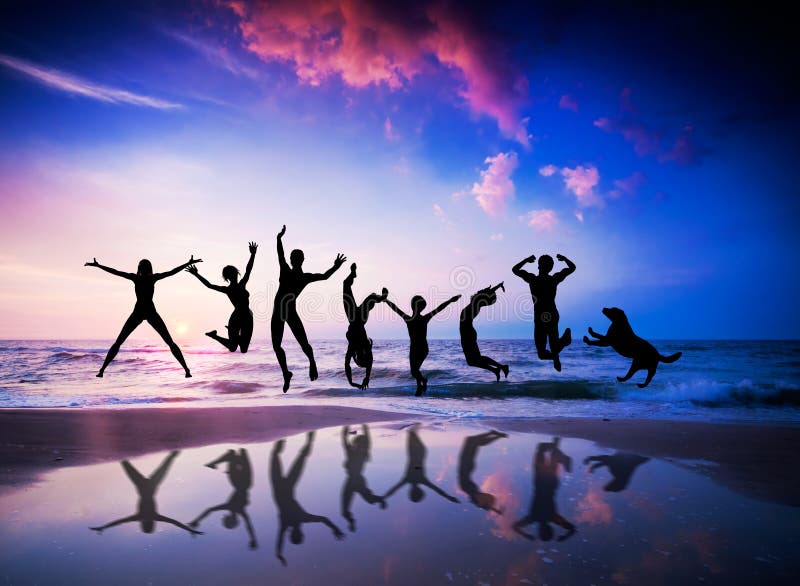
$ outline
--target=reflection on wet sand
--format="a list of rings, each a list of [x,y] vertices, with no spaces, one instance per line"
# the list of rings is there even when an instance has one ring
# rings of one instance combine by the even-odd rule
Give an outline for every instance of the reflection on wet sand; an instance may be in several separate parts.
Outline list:
[[[157,490],[164,479],[172,463],[180,452],[174,451],[168,454],[155,471],[148,477],[143,476],[128,460],[123,460],[121,464],[128,477],[135,486],[139,498],[137,512],[133,515],[115,520],[104,525],[89,528],[101,534],[105,529],[131,522],[139,521],[143,533],[154,533],[157,521],[169,523],[187,531],[192,534],[198,534],[202,533],[178,521],[158,513],[155,497]]]
[[[604,491],[615,492],[619,492],[627,488],[633,474],[639,466],[649,461],[649,458],[629,453],[621,452],[617,452],[611,455],[604,455],[590,456],[584,459],[584,465],[591,465],[588,472],[593,473],[598,469],[607,466],[613,478],[604,487]]]
[[[345,460],[343,464],[347,475],[342,489],[341,500],[341,514],[347,520],[349,530],[355,533],[356,525],[351,508],[353,497],[358,493],[368,505],[378,503],[382,509],[386,509],[386,502],[384,498],[373,493],[368,486],[364,473],[366,462],[370,460],[371,439],[368,425],[364,424],[362,428],[362,433],[349,440],[350,430],[349,426],[343,426],[341,433],[342,444],[345,454]]]
[[[476,467],[476,461],[478,450],[501,438],[508,438],[507,434],[492,430],[481,434],[465,437],[459,457],[459,468],[458,472],[459,486],[468,496],[471,502],[481,509],[493,511],[498,514],[502,514],[503,510],[495,507],[496,496],[482,491],[471,477]]]

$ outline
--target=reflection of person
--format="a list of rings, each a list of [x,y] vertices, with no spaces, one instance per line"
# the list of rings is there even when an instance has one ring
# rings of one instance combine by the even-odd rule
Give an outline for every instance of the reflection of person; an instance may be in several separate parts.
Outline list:
[[[115,520],[102,526],[89,528],[99,533],[109,528],[130,522],[139,522],[143,533],[154,533],[157,521],[169,523],[193,534],[202,534],[190,527],[174,519],[158,514],[155,498],[156,491],[166,475],[173,461],[180,451],[173,451],[166,457],[155,471],[148,477],[143,476],[128,460],[123,460],[121,464],[127,475],[136,488],[139,497],[137,514]]]
[[[229,338],[225,338],[218,335],[216,330],[209,331],[205,334],[220,343],[230,351],[235,352],[238,348],[243,353],[247,352],[251,340],[253,329],[253,316],[249,306],[249,293],[246,288],[251,274],[258,245],[254,242],[249,242],[250,257],[247,264],[244,276],[239,281],[239,271],[234,265],[226,265],[222,271],[222,278],[228,282],[227,286],[214,285],[200,275],[196,266],[190,266],[186,270],[195,276],[202,284],[211,289],[226,294],[234,307],[227,326]]]
[[[534,303],[534,340],[538,357],[544,360],[552,360],[554,367],[557,371],[561,371],[560,352],[571,343],[571,331],[568,327],[560,338],[558,332],[559,316],[555,301],[558,284],[575,271],[576,265],[563,255],[558,254],[557,259],[567,264],[567,268],[563,269],[552,275],[550,273],[554,265],[552,257],[543,254],[538,261],[539,274],[536,275],[522,269],[525,264],[532,262],[537,258],[533,255],[522,260],[512,268],[512,272],[529,284],[530,290]],[[549,350],[546,348],[549,340]]]
[[[332,267],[322,274],[303,272],[304,252],[296,248],[290,254],[291,266],[286,262],[282,239],[286,229],[285,224],[277,237],[277,250],[280,268],[279,285],[274,302],[273,312],[271,320],[271,332],[273,348],[282,371],[284,380],[283,391],[288,391],[292,374],[287,365],[285,351],[281,348],[285,325],[288,324],[299,345],[309,360],[309,378],[313,381],[319,377],[314,355],[296,306],[297,298],[307,285],[314,282],[328,279],[347,259],[341,254],[337,255]]]
[[[459,299],[461,295],[456,295],[443,303],[427,314],[422,313],[426,306],[426,302],[423,297],[416,295],[411,300],[412,315],[408,315],[387,298],[386,304],[405,321],[410,339],[409,361],[411,373],[417,383],[416,396],[421,396],[427,389],[428,379],[421,373],[420,369],[429,352],[427,337],[427,330],[428,324],[432,318],[450,304]]]
[[[370,459],[371,441],[368,427],[365,423],[362,427],[363,433],[356,436],[351,442],[348,438],[350,433],[349,426],[343,426],[341,437],[345,455],[344,467],[348,475],[342,488],[341,505],[342,516],[348,521],[348,527],[351,532],[355,531],[355,520],[352,514],[351,506],[354,495],[359,494],[369,504],[379,503],[382,509],[386,507],[385,499],[373,493],[369,487],[363,473],[366,463]]]
[[[513,527],[516,532],[527,539],[534,540],[534,536],[523,529],[528,526],[539,523],[538,537],[544,541],[548,541],[553,538],[554,532],[551,523],[563,528],[567,531],[556,539],[563,542],[576,532],[576,527],[557,512],[555,497],[559,484],[559,466],[563,466],[566,471],[571,471],[571,458],[565,455],[559,448],[559,438],[553,438],[552,442],[538,444],[534,460],[534,475],[533,488],[534,492],[529,512],[526,516],[514,523]]]
[[[274,500],[279,512],[279,524],[275,554],[282,564],[287,565],[283,554],[284,537],[286,532],[290,528],[290,541],[294,544],[301,544],[305,540],[302,528],[303,523],[322,523],[329,527],[336,539],[343,539],[345,535],[339,528],[326,517],[307,513],[297,501],[295,495],[295,489],[312,448],[314,437],[314,432],[308,432],[306,442],[286,475],[283,475],[280,455],[285,446],[285,440],[280,440],[275,443],[271,456],[271,469],[270,473]]]
[[[428,479],[425,470],[425,461],[427,454],[427,450],[414,428],[408,430],[408,442],[407,446],[408,460],[404,477],[385,494],[383,498],[387,499],[404,485],[409,483],[409,499],[413,502],[419,502],[424,499],[425,493],[421,487],[426,486],[444,498],[455,503],[459,502],[457,498],[446,493]]]
[[[123,326],[119,335],[110,348],[102,366],[96,376],[103,377],[105,369],[114,359],[123,343],[138,326],[144,321],[148,322],[168,346],[176,359],[185,370],[185,377],[190,378],[191,374],[180,349],[171,336],[166,325],[154,306],[153,299],[155,283],[165,278],[175,275],[184,269],[202,261],[202,259],[194,259],[192,255],[188,262],[164,273],[153,273],[152,263],[146,259],[142,259],[138,265],[137,273],[127,273],[102,265],[95,259],[84,266],[96,267],[114,275],[133,281],[135,287],[136,303],[132,312]]]
[[[481,491],[480,488],[471,477],[476,465],[477,452],[481,447],[486,446],[501,438],[507,438],[507,434],[492,430],[487,432],[465,438],[460,454],[458,475],[460,488],[468,495],[471,502],[481,509],[493,511],[501,515],[503,511],[495,507],[495,496]]]
[[[634,454],[622,452],[617,452],[611,455],[605,455],[591,456],[584,459],[584,465],[592,464],[588,472],[593,473],[598,469],[602,467],[607,466],[613,478],[604,487],[604,491],[615,492],[619,492],[625,489],[628,485],[635,470],[641,465],[648,461],[649,458]]]
[[[492,305],[497,301],[496,289],[501,288],[505,291],[503,282],[493,287],[488,287],[479,291],[472,296],[468,305],[463,308],[460,317],[460,335],[462,348],[468,365],[488,370],[494,374],[499,382],[501,371],[507,379],[509,369],[508,365],[501,364],[489,357],[481,354],[478,345],[478,336],[473,323],[482,308]]]
[[[250,539],[249,546],[252,550],[258,546],[252,524],[246,508],[249,504],[249,491],[252,485],[252,470],[248,454],[246,449],[240,449],[238,453],[231,449],[220,457],[205,466],[215,469],[218,464],[227,463],[227,475],[234,490],[227,502],[207,509],[188,525],[196,528],[205,517],[216,511],[229,511],[222,517],[222,525],[228,529],[235,529],[239,523],[239,516],[243,519]]]
[[[361,305],[357,305],[352,290],[352,286],[355,279],[357,266],[353,263],[349,274],[343,282],[343,301],[345,313],[349,323],[346,335],[348,343],[345,360],[345,371],[349,385],[363,390],[368,388],[373,362],[372,341],[367,335],[365,327],[370,312],[376,303],[385,301],[389,291],[384,287],[380,295],[373,293],[367,296],[363,301]],[[359,366],[365,368],[365,375],[362,383],[358,384],[352,381],[351,358]]]

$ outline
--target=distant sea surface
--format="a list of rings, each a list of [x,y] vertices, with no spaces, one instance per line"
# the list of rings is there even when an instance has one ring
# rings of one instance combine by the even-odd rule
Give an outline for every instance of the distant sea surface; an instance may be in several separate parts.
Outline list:
[[[610,348],[589,348],[578,338],[562,354],[563,372],[557,373],[550,363],[538,360],[531,340],[481,340],[481,352],[511,366],[509,378],[498,383],[489,372],[467,366],[458,340],[430,340],[430,354],[422,369],[430,381],[427,397],[414,398],[415,384],[408,371],[407,340],[376,340],[374,344],[375,365],[369,389],[362,391],[348,386],[344,373],[345,341],[323,340],[313,341],[321,378],[312,383],[308,380],[307,363],[296,344],[286,343],[289,364],[294,373],[291,390],[285,396],[281,391],[282,377],[272,349],[259,339],[247,354],[230,353],[213,344],[182,346],[194,378],[184,379],[182,370],[163,344],[127,342],[101,380],[95,377],[111,341],[0,341],[0,407],[100,407],[111,406],[255,404],[326,403],[469,418],[546,417],[590,417],[752,421],[763,423],[800,423],[800,341],[654,341],[663,356],[682,350],[683,356],[674,364],[661,364],[652,384],[641,390],[634,384],[645,379],[643,370],[626,383],[618,383],[614,377],[626,374],[630,361],[615,354]],[[354,379],[360,382],[364,370],[354,367]]]

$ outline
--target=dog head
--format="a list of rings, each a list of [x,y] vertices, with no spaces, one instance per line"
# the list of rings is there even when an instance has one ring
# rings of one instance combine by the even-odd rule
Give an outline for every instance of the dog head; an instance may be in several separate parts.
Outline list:
[[[602,312],[612,323],[616,323],[620,322],[627,323],[628,321],[627,317],[624,311],[615,307],[610,308],[603,308]]]

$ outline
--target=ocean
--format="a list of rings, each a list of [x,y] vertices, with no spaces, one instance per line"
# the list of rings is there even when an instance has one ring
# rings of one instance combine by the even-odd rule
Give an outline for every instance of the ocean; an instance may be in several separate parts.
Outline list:
[[[575,417],[642,418],[784,423],[800,421],[800,341],[654,341],[664,356],[682,350],[683,356],[674,364],[661,364],[653,382],[643,390],[634,385],[646,376],[642,371],[625,384],[614,379],[626,372],[630,361],[615,354],[611,349],[587,347],[579,338],[562,353],[563,372],[555,372],[550,363],[538,360],[531,340],[481,340],[481,352],[510,365],[509,378],[496,383],[492,374],[466,365],[458,340],[430,340],[430,354],[422,369],[430,381],[427,397],[414,398],[415,384],[408,371],[407,340],[375,340],[375,361],[369,389],[363,391],[348,386],[344,373],[345,341],[320,339],[313,343],[321,377],[313,383],[308,380],[306,359],[292,340],[285,343],[289,364],[295,375],[289,393],[281,393],[281,375],[273,352],[264,340],[256,340],[248,354],[230,353],[210,342],[182,347],[194,377],[188,380],[164,344],[129,340],[101,380],[95,377],[111,341],[0,341],[0,407],[83,407],[183,405],[326,403],[464,418]],[[354,368],[354,381],[363,378],[363,369]]]

